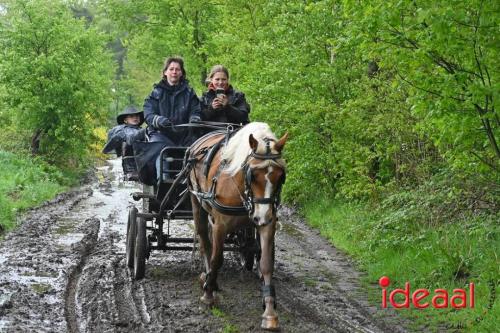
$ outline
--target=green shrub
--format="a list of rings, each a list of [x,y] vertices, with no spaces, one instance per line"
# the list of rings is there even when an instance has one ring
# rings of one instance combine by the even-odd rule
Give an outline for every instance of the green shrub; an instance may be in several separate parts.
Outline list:
[[[76,177],[44,162],[41,158],[35,158],[27,157],[22,154],[16,154],[0,150],[0,168],[2,172],[0,175],[0,229],[9,230],[15,226],[15,222],[16,214],[24,209],[38,205],[42,202],[52,198],[58,193],[64,190],[66,186],[74,182]]]

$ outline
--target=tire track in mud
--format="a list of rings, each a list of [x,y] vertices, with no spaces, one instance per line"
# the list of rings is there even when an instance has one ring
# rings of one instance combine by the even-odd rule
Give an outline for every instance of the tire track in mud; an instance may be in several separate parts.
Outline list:
[[[99,169],[97,173],[99,181],[83,191],[79,198],[46,205],[29,217],[26,223],[0,243],[0,331],[83,332],[259,332],[262,309],[259,279],[255,268],[249,272],[241,267],[237,254],[225,252],[223,266],[219,273],[219,302],[215,310],[206,308],[199,299],[202,294],[198,281],[202,269],[199,259],[193,260],[192,252],[182,251],[153,252],[146,264],[146,275],[143,280],[134,281],[125,262],[125,232],[128,207],[141,205],[131,200],[130,193],[139,190],[137,184],[120,182],[120,160],[114,160],[110,167]],[[285,208],[280,211],[281,227],[276,236],[276,258],[274,280],[277,296],[279,318],[283,332],[405,332],[400,319],[369,305],[359,283],[359,274],[353,268],[348,258],[331,246],[291,211]],[[170,232],[174,237],[192,237],[193,229],[190,221],[172,221]],[[36,284],[47,285],[48,290],[36,291]],[[24,276],[22,283],[10,278]]]
[[[85,264],[81,271],[76,287],[74,305],[77,310],[77,315],[74,320],[78,326],[78,332],[125,331],[141,331],[144,321],[147,321],[147,315],[141,304],[141,298],[133,288],[129,271],[125,265],[124,250],[121,245],[124,241],[123,235],[117,231],[114,225],[117,220],[116,214],[111,214],[108,218],[101,222],[102,229],[92,251],[85,260]]]
[[[79,256],[75,249],[81,236],[86,233],[75,224],[73,211],[80,203],[93,194],[89,186],[63,194],[35,209],[29,211],[19,218],[22,224],[6,236],[0,243],[0,331],[5,332],[31,331],[44,332],[48,331],[59,332],[66,331],[66,323],[64,319],[64,301],[67,282],[74,268]],[[76,237],[71,238],[70,233]]]
[[[99,220],[94,218],[86,220],[85,223],[90,231],[83,238],[78,246],[78,250],[81,255],[79,262],[69,275],[65,293],[65,311],[64,311],[67,324],[68,332],[74,333],[75,332],[79,332],[77,317],[77,310],[75,300],[77,287],[83,267],[92,248],[94,247],[97,240],[97,236],[99,231]]]

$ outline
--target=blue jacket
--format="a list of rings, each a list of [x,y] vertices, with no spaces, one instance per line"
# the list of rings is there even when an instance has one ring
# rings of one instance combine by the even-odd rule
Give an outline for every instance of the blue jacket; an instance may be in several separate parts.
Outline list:
[[[174,86],[169,85],[165,79],[156,84],[151,94],[146,99],[143,106],[145,120],[148,125],[148,134],[152,137],[152,141],[163,141],[165,137],[175,145],[183,145],[189,134],[189,130],[166,128],[168,129],[162,129],[158,126],[158,122],[167,117],[173,125],[185,124],[191,121],[201,119],[201,113],[200,104],[195,92],[188,84],[188,80],[182,80],[178,85]],[[158,139],[155,140],[155,135]]]

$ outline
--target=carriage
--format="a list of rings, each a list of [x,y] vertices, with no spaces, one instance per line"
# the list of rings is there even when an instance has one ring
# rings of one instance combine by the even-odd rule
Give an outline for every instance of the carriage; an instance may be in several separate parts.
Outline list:
[[[270,281],[274,263],[274,237],[276,221],[276,210],[279,203],[279,195],[284,178],[284,165],[280,165],[282,148],[288,135],[278,141],[270,131],[266,123],[252,123],[240,129],[233,124],[205,123],[178,126],[208,127],[215,130],[203,136],[189,147],[165,147],[160,151],[159,180],[151,186],[143,183],[143,191],[132,194],[134,200],[142,202],[142,211],[132,206],[128,215],[126,245],[126,262],[136,280],[141,279],[145,276],[146,261],[153,251],[194,251],[198,238],[206,269],[200,277],[205,292],[201,300],[210,305],[215,301],[214,292],[218,291],[216,279],[218,270],[222,264],[223,251],[237,252],[243,267],[252,271],[255,261],[263,283],[263,303],[266,309],[263,316],[262,327],[266,329],[278,329],[278,323],[275,311],[275,293]],[[179,237],[171,234],[171,224],[176,223],[195,222],[195,237]],[[233,175],[226,175],[223,169],[232,167],[224,156],[221,147],[228,148],[232,144],[235,155],[241,155],[232,162],[245,166],[240,170],[234,167]],[[246,143],[252,153],[244,155],[236,151]],[[231,197],[236,198],[240,205],[231,204]],[[260,137],[253,132],[261,131]]]
[[[153,251],[194,251],[196,247],[196,237],[177,237],[170,233],[172,223],[190,223],[193,219],[192,207],[187,185],[186,153],[190,147],[166,147],[160,151],[160,169],[163,170],[157,184],[151,185],[142,184],[144,191],[132,193],[134,201],[142,201],[142,212],[135,207],[130,207],[128,216],[126,244],[126,260],[128,267],[132,270],[134,279],[142,279],[145,274],[145,263]],[[250,226],[230,234],[226,237],[224,250],[238,252],[240,256],[242,266],[249,270],[253,269],[255,259],[259,255],[258,243],[256,237],[255,228]],[[230,133],[235,130],[233,124],[226,130]],[[216,129],[224,125],[218,124]]]

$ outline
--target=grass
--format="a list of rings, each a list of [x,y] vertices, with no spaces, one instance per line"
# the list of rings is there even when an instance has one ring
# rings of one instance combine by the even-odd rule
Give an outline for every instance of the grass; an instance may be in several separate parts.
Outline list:
[[[238,333],[239,331],[238,327],[231,323],[230,324],[230,319],[229,319],[227,314],[223,312],[220,308],[214,307],[211,310],[211,314],[216,317],[222,320],[224,324],[224,326],[222,330],[222,333]]]
[[[348,203],[324,199],[308,203],[304,206],[303,213],[310,224],[315,227],[338,248],[343,250],[357,260],[359,268],[367,272],[364,284],[378,287],[368,288],[371,301],[380,308],[381,289],[378,285],[378,279],[383,276],[388,276],[392,282],[388,289],[403,288],[406,281],[410,282],[411,290],[426,288],[432,292],[437,288],[446,289],[452,296],[454,288],[465,288],[471,282],[475,282],[475,309],[435,309],[431,307],[424,309],[401,309],[397,311],[413,320],[416,329],[423,326],[430,332],[439,332],[446,328],[468,332],[493,332],[500,321],[500,302],[497,296],[500,290],[500,232],[498,214],[482,215],[463,214],[455,220],[441,221],[432,224],[426,223],[427,212],[416,206],[414,210],[422,210],[417,214],[410,214],[402,208],[385,206],[379,209],[360,204]]]
[[[53,198],[57,194],[65,190],[72,181],[76,178],[74,174],[65,173],[48,164],[40,159],[28,157],[24,155],[12,153],[0,150],[0,185],[0,234],[13,228],[16,223],[16,215],[26,209],[32,207],[36,206],[45,201]]]

